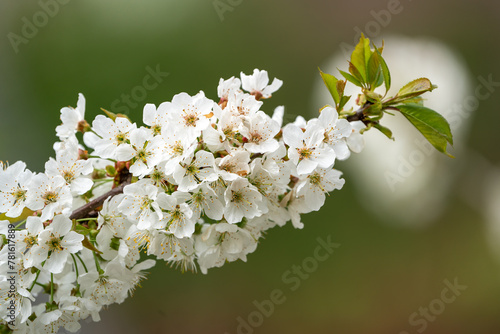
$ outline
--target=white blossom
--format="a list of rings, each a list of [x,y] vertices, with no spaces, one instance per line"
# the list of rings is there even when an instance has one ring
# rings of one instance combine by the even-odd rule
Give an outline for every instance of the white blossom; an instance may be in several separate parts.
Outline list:
[[[206,98],[203,92],[201,92],[192,97],[185,93],[179,94],[173,97],[171,104],[171,109],[168,114],[168,119],[174,128],[187,138],[192,140],[199,136],[203,130],[210,126],[210,122],[209,118],[213,108],[214,102]]]
[[[170,196],[165,194],[161,194],[158,199],[162,209],[166,210],[163,217],[159,223],[154,226],[155,228],[164,230],[175,235],[178,238],[191,237],[195,231],[195,219],[193,219],[193,213],[186,201],[190,197],[187,193],[176,192]]]
[[[268,85],[269,81],[268,73],[265,70],[261,71],[255,68],[252,75],[246,75],[242,72],[241,74],[242,88],[252,94],[257,94],[265,98],[271,97],[271,94],[278,90],[282,86],[283,82],[275,77],[271,85]]]
[[[267,211],[267,209],[262,200],[262,196],[257,189],[249,183],[247,179],[243,178],[238,178],[232,182],[224,194],[226,205],[224,212],[224,218],[229,224],[240,223],[244,216],[246,218],[252,218],[261,215]]]
[[[257,245],[256,241],[249,232],[234,225],[230,224],[221,223],[214,225],[205,225],[203,235],[196,239],[196,249],[198,256],[198,260],[202,272],[207,274],[207,269],[215,267],[221,267],[226,261],[231,262],[240,259],[246,262],[246,255],[254,251]]]
[[[166,170],[171,170],[181,161],[193,155],[198,143],[193,139],[183,135],[181,131],[169,131],[165,128],[163,128],[162,138],[163,140],[163,156],[165,160],[165,166]],[[167,172],[167,174],[172,174],[172,172]]]
[[[123,192],[126,196],[118,206],[118,209],[129,218],[137,221],[137,227],[140,229],[147,229],[158,222],[163,216],[163,214],[157,201],[158,193],[158,188],[148,179],[143,179],[133,184],[126,186]]]
[[[191,190],[191,196],[189,206],[193,212],[193,217],[198,218],[204,213],[208,218],[218,221],[222,219],[224,208],[222,203],[212,188],[206,183],[199,184],[195,189]]]
[[[168,123],[167,119],[167,115],[169,110],[170,102],[161,103],[157,109],[154,104],[149,103],[144,106],[143,113],[143,122],[150,127],[150,132],[152,136],[161,135],[164,128],[166,128]]]
[[[126,195],[121,194],[116,196],[109,198],[105,201],[101,210],[100,210],[97,222],[98,222],[98,227],[101,231],[104,230],[109,230],[113,236],[120,237],[120,238],[124,236],[130,224],[131,224],[119,207]]]
[[[310,173],[318,166],[325,168],[332,166],[335,160],[335,155],[332,149],[321,145],[324,139],[324,133],[321,128],[314,124],[308,124],[305,131],[294,125],[290,125],[283,130],[283,134],[284,142],[289,146],[288,155],[291,161],[297,165],[297,172],[300,174],[306,174]]]
[[[66,214],[70,211],[72,204],[72,199],[70,188],[63,177],[58,175],[54,177],[49,177],[45,174],[34,175],[30,183],[30,190],[27,195],[26,204],[27,207],[32,210],[42,210],[41,219],[45,221],[53,218],[55,214],[61,213]]]
[[[229,96],[236,93],[240,90],[241,86],[241,82],[239,78],[235,78],[234,76],[229,79],[225,80],[222,77],[219,82],[218,89],[217,87],[218,97],[222,100],[228,100],[228,96]]]
[[[65,107],[61,109],[61,117],[62,124],[56,127],[56,131],[57,135],[61,140],[69,138],[75,135],[78,129],[80,122],[84,121],[85,113],[85,98],[83,94],[79,93],[79,97],[77,103],[77,108]]]
[[[241,149],[231,151],[230,154],[222,158],[216,158],[215,163],[217,172],[223,179],[227,181],[231,181],[235,180],[240,177],[248,174],[250,170],[249,164],[250,160],[250,152]]]
[[[80,160],[78,154],[78,147],[69,143],[66,144],[70,144],[57,152],[56,160],[50,158],[45,165],[45,173],[50,177],[61,176],[70,187],[72,194],[77,195],[81,195],[90,190],[93,185],[93,181],[89,178],[84,176],[91,174],[93,170],[92,160]]]
[[[115,303],[122,303],[127,296],[129,291],[134,287],[134,276],[132,272],[117,261],[111,261],[106,266],[102,274],[95,272],[91,272],[81,275],[78,280],[82,290],[86,292],[90,297],[90,299],[99,305],[109,305]]]
[[[162,161],[163,155],[163,143],[160,136],[153,137],[147,130],[143,128],[131,130],[129,141],[130,139],[130,144],[124,144],[119,146],[116,151],[116,157],[118,160],[125,161],[132,160],[133,162],[129,169],[132,174],[141,178],[153,171],[155,165]]]
[[[174,169],[173,176],[178,185],[178,190],[186,192],[192,190],[197,187],[198,184],[204,182],[211,182],[217,180],[218,177],[214,169],[214,158],[213,154],[205,151],[198,151],[193,159],[189,158],[178,164]]]
[[[26,268],[32,267],[34,262],[33,255],[34,255],[33,250],[34,246],[38,245],[38,239],[40,232],[44,231],[43,221],[38,217],[32,216],[27,218],[26,229],[20,231],[16,233],[16,237],[15,241],[17,250],[24,255],[24,264]]]
[[[83,235],[77,233],[71,230],[72,224],[71,220],[62,215],[57,215],[49,226],[39,233],[38,240],[38,244],[32,249],[33,259],[33,266],[41,266],[43,261],[45,261],[42,267],[52,273],[60,273],[63,269],[69,255],[80,251],[82,248]]]
[[[10,166],[4,171],[0,171],[0,212],[5,213],[7,217],[19,217],[26,205],[26,202],[28,197],[29,189],[31,189],[31,180],[33,176],[33,173],[26,169],[26,164],[22,162],[17,162]]]
[[[317,211],[322,207],[325,201],[325,194],[337,189],[341,189],[345,182],[344,179],[339,179],[342,173],[334,169],[317,168],[310,174],[300,180],[297,184],[297,194],[304,197],[306,205],[312,210]]]
[[[114,121],[102,115],[97,115],[92,124],[92,128],[93,130],[99,138],[96,138],[94,142],[92,143],[95,150],[95,154],[105,159],[114,159],[116,156],[116,150],[121,144],[126,144],[129,139],[130,133],[132,130],[136,129],[136,123],[132,124],[127,118],[121,117],[117,117]]]
[[[346,142],[350,150],[356,153],[360,153],[363,149],[365,145],[363,135],[359,132],[362,130],[366,128],[366,126],[360,121],[351,122],[352,129],[351,131],[352,131],[351,135],[347,138]]]
[[[236,93],[229,96],[229,99],[225,110],[229,111],[232,115],[241,119],[254,116],[260,109],[264,102],[256,100],[255,96],[244,93]]]
[[[251,153],[265,153],[272,152],[278,149],[279,147],[278,141],[274,138],[280,130],[278,123],[262,112],[260,112],[248,120],[248,127],[244,127],[241,129],[241,133],[247,140],[243,147]]]
[[[238,132],[243,121],[240,117],[236,116],[232,113],[227,108],[221,111],[217,125],[217,129],[211,126],[203,131],[203,138],[209,149],[213,152],[224,150],[229,150],[233,144],[239,145],[237,136]]]
[[[336,158],[343,160],[347,159],[350,155],[350,152],[345,139],[350,136],[352,132],[352,126],[347,120],[338,118],[338,113],[333,107],[326,107],[321,110],[320,116],[317,119],[309,121],[324,128],[324,142],[334,150]]]

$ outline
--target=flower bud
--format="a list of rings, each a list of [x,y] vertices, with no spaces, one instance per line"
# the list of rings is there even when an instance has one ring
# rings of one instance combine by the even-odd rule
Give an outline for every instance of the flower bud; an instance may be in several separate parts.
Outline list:
[[[88,151],[86,150],[79,149],[78,152],[78,159],[81,160],[88,160],[89,156]]]
[[[105,168],[107,175],[107,176],[112,177],[116,176],[117,172],[114,166],[110,165],[106,166]]]
[[[91,240],[95,240],[96,236],[98,235],[99,231],[95,229],[92,229],[89,234]]]
[[[113,237],[110,242],[110,248],[117,251],[119,250],[120,243],[120,239],[116,237]]]
[[[91,128],[87,121],[86,120],[82,120],[78,123],[77,127],[77,131],[83,133],[87,132],[91,130]]]
[[[100,169],[95,169],[92,174],[92,179],[102,179],[106,177],[106,170]]]

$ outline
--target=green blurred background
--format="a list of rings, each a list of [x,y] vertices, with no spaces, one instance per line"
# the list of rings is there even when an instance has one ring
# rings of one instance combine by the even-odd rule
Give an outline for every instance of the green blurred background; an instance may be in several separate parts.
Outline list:
[[[466,168],[480,158],[485,169],[491,170],[499,163],[498,132],[500,99],[496,94],[481,103],[473,118],[466,145],[472,154],[457,155],[456,165],[460,175],[451,186],[441,214],[424,228],[405,228],[394,221],[390,224],[365,209],[351,180],[357,176],[342,162],[336,163],[347,181],[344,189],[330,196],[321,211],[303,216],[305,228],[297,231],[290,226],[271,230],[247,263],[237,262],[209,271],[208,275],[183,273],[159,263],[132,298],[101,313],[102,321],[96,324],[84,322],[83,333],[237,333],[238,316],[245,318],[257,309],[252,302],[268,299],[272,290],[283,289],[286,299],[253,333],[415,333],[424,326],[411,326],[409,316],[442,295],[445,279],[466,285],[467,289],[425,328],[424,333],[500,333],[500,260],[480,203],[484,195],[479,185],[488,182],[481,168]],[[41,171],[52,150],[60,107],[76,105],[77,93],[82,92],[87,100],[86,120],[92,120],[102,107],[110,110],[114,101],[141,84],[149,66],[170,74],[135,107],[126,109],[131,118],[140,122],[143,105],[147,102],[158,104],[183,91],[193,94],[201,90],[214,100],[219,79],[260,68],[285,81],[282,89],[263,105],[271,113],[275,106],[284,104],[288,113],[309,118],[316,113],[314,106],[329,102],[312,101],[318,77],[317,67],[325,63],[339,48],[340,42],[353,43],[356,25],[362,29],[374,19],[370,11],[385,10],[394,0],[374,1],[220,0],[232,9],[219,15],[212,0],[167,0],[129,1],[107,0],[67,1],[59,6],[58,12],[43,23],[33,35],[16,46],[11,43],[12,33],[21,36],[26,20],[31,22],[42,8],[38,1],[2,0],[0,7],[0,161],[25,161],[32,170]],[[445,42],[463,58],[473,78],[491,75],[500,81],[499,59],[500,3],[488,0],[473,1],[457,0],[406,0],[400,2],[401,12],[392,16],[390,24],[380,29],[379,38],[395,33],[411,37],[429,36]],[[318,238],[330,236],[340,247],[294,292],[281,279],[285,272],[313,254]],[[464,179],[470,186],[464,197]]]

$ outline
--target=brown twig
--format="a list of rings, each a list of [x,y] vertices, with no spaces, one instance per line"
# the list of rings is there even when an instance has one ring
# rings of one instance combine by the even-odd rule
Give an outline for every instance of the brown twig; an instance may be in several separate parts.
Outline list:
[[[104,201],[108,198],[115,196],[122,193],[125,186],[131,183],[132,174],[128,174],[128,175],[121,184],[102,195],[96,198],[90,202],[75,210],[74,210],[70,216],[70,219],[80,219],[89,217],[89,214],[99,207],[103,205]]]
[[[347,116],[346,119],[346,120],[350,122],[357,121],[364,121],[366,117],[366,116],[364,113],[364,112],[371,104],[369,103],[367,103],[365,104],[355,112],[355,114]]]

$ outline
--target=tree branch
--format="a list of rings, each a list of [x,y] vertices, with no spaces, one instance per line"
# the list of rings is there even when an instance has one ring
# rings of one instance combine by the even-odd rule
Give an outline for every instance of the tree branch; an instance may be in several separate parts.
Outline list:
[[[364,111],[372,104],[368,103],[365,103],[362,107],[357,110],[354,115],[350,115],[346,117],[346,120],[350,122],[357,121],[364,121],[366,117],[366,116],[364,113]]]
[[[128,174],[124,181],[118,186],[112,189],[106,193],[96,198],[95,199],[72,212],[69,218],[72,219],[80,219],[84,218],[89,217],[89,214],[99,207],[103,205],[104,201],[108,198],[115,196],[122,193],[125,186],[131,183],[132,175]]]

